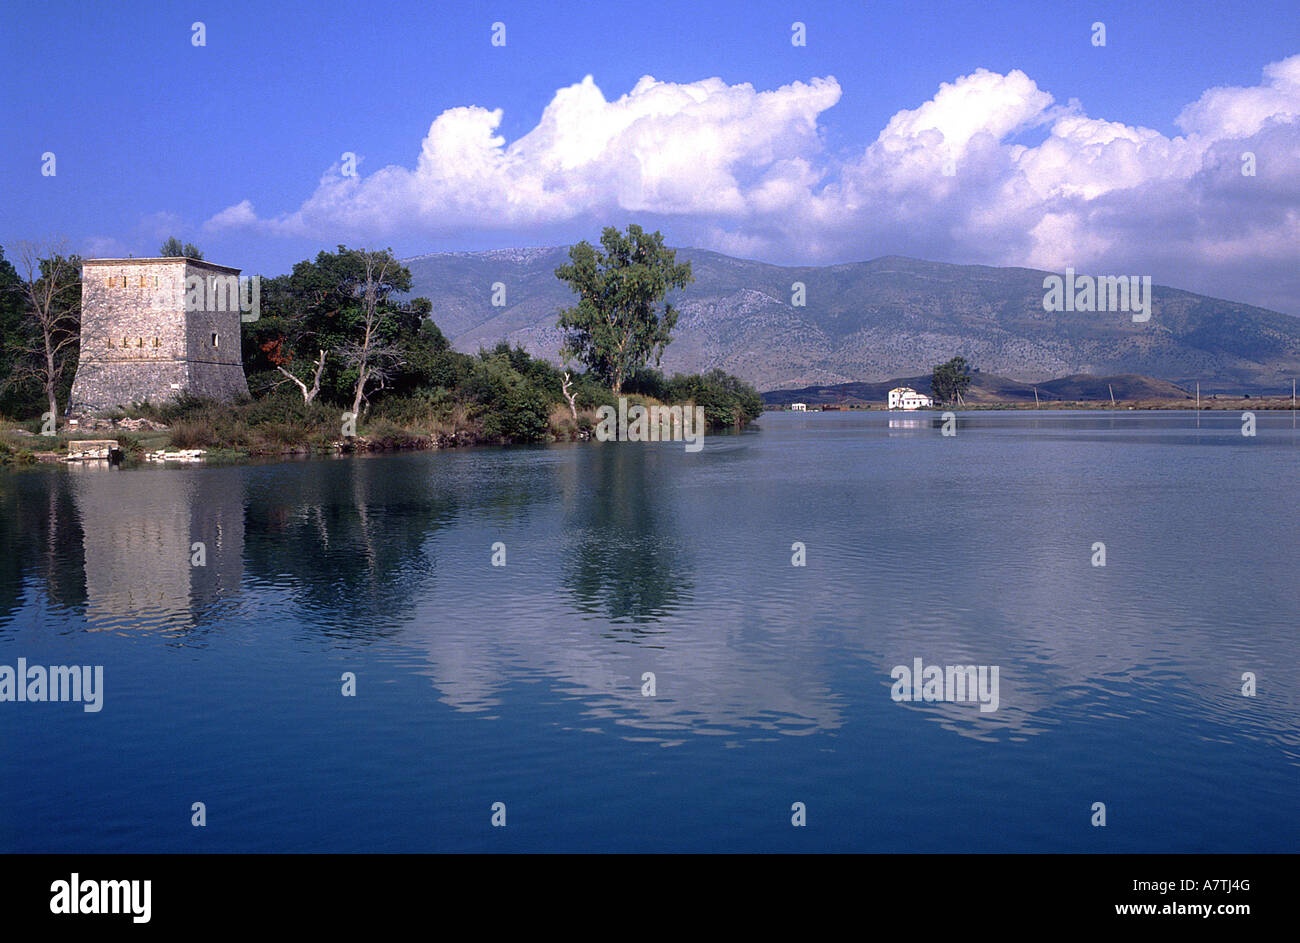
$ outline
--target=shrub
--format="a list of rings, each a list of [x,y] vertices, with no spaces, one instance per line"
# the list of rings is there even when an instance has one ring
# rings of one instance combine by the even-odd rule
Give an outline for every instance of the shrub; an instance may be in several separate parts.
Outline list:
[[[747,424],[762,415],[763,407],[761,398],[752,385],[717,368],[702,375],[675,375],[668,385],[671,399],[676,402],[690,401],[704,408],[706,420],[711,427],[724,427]]]
[[[437,420],[437,410],[430,396],[422,395],[424,391],[408,396],[387,398],[381,402],[374,412],[375,420],[383,419],[404,426],[422,426],[431,424]]]
[[[642,367],[633,373],[622,385],[623,394],[639,394],[663,402],[670,398],[669,384],[660,370],[647,367]]]
[[[0,439],[0,465],[20,465],[33,464],[36,460],[34,455],[29,451],[13,447]]]
[[[138,456],[143,454],[144,450],[143,446],[139,439],[132,435],[118,433],[115,438],[120,450],[128,456]]]
[[[424,441],[422,437],[388,420],[380,419],[367,424],[364,434],[368,448],[374,450],[410,448],[422,445]]]

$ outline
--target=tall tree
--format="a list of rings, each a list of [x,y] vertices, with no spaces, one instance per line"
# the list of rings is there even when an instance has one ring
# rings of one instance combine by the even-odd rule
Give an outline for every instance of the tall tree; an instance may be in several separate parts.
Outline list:
[[[584,241],[570,248],[570,264],[556,268],[556,277],[567,282],[580,299],[577,306],[560,311],[558,326],[566,335],[561,357],[577,357],[618,395],[625,380],[653,356],[657,367],[679,315],[672,305],[665,303],[662,312],[657,307],[671,289],[679,289],[693,281],[690,263],[676,264],[675,251],[665,247],[660,232],[646,234],[639,225],[630,224],[625,235],[612,226],[604,228],[601,238],[603,253]]]
[[[183,243],[173,235],[165,241],[160,248],[160,257],[183,257],[202,261],[204,257],[201,250],[191,243]]]
[[[931,381],[931,389],[934,397],[940,404],[961,403],[972,382],[970,364],[962,357],[958,356],[934,368]]]
[[[284,382],[293,382],[309,402],[318,398],[313,392],[319,379],[319,399],[362,408],[378,392],[409,388],[418,380],[410,364],[446,345],[445,339],[426,318],[432,309],[427,298],[398,301],[395,296],[410,291],[410,271],[395,260],[390,250],[368,251],[338,246],[336,252],[319,252],[315,259],[296,263],[291,274],[262,281],[262,317],[244,327],[244,364],[248,376],[277,372]]]
[[[363,401],[368,402],[371,393],[384,389],[403,359],[402,347],[396,341],[394,325],[389,323],[394,307],[388,300],[392,292],[410,290],[410,272],[397,262],[391,250],[373,251],[363,249],[352,251],[354,270],[344,281],[360,303],[358,334],[343,345],[340,351],[344,363],[356,371],[352,411],[353,415],[359,415]]]
[[[22,283],[12,263],[5,256],[4,249],[0,246],[0,414],[14,416],[30,413],[32,403],[39,400],[39,392],[32,376],[22,377],[18,375],[24,356],[23,351],[28,333],[25,315],[26,306]]]
[[[68,254],[62,244],[38,245],[24,241],[18,245],[18,268],[21,292],[26,308],[24,320],[25,336],[20,348],[20,360],[13,378],[33,377],[39,385],[51,416],[58,417],[57,394],[60,383],[70,365],[75,365],[79,342],[81,298],[80,257]]]

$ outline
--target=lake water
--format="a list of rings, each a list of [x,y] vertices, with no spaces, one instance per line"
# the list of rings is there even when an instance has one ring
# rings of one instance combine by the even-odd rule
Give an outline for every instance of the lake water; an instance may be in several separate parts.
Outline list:
[[[46,467],[0,474],[0,665],[103,665],[102,710],[71,703],[0,703],[0,851],[846,850],[877,851],[1295,851],[1300,845],[1300,538],[1296,484],[1300,442],[1292,413],[1257,413],[1257,436],[1244,437],[1239,413],[973,412],[946,438],[933,414],[766,414],[755,431],[711,437],[698,454],[671,443],[576,444],[215,467],[125,469]],[[922,664],[998,666],[998,704],[892,699],[891,668]],[[191,825],[193,803],[205,803],[206,827]],[[807,827],[792,827],[794,803],[804,803]],[[496,802],[505,803],[506,828],[491,826]],[[1091,825],[1096,802],[1105,803],[1106,827]],[[1243,696],[1244,673],[1254,673],[1257,696]],[[206,566],[191,565],[194,543],[202,542]]]

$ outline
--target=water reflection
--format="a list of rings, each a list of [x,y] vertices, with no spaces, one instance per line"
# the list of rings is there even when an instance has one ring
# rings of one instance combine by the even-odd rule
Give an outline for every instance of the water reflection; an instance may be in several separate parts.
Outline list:
[[[111,469],[102,463],[71,464],[66,472],[79,523],[85,582],[85,628],[89,631],[160,631],[172,635],[185,635],[218,622],[237,599],[243,570],[244,524],[241,475],[238,469],[144,469],[129,474]]]
[[[705,735],[733,742],[837,730],[858,712],[894,733],[918,718],[974,740],[1025,740],[1087,716],[1185,716],[1206,724],[1205,738],[1255,737],[1300,760],[1300,692],[1277,681],[1294,663],[1296,641],[1287,620],[1300,608],[1300,589],[1286,570],[1295,551],[1294,507],[1278,484],[1294,474],[1290,416],[1261,417],[1258,442],[1242,444],[1237,417],[1212,417],[1199,434],[1237,447],[1196,450],[1194,415],[984,414],[943,438],[931,418],[863,414],[812,424],[800,416],[768,416],[762,434],[712,438],[698,455],[667,444],[623,443],[395,456],[224,468],[145,469],[61,468],[0,476],[0,632],[23,632],[48,608],[59,631],[160,632],[210,644],[229,627],[258,632],[258,644],[310,658],[338,648],[379,650],[404,672],[426,675],[443,704],[488,716],[535,709],[539,698],[559,724],[670,744]],[[982,714],[972,705],[890,702],[890,669],[918,657],[928,664],[1000,665],[1000,710]],[[1256,671],[1268,699],[1240,698],[1240,673]],[[1088,564],[1096,539],[1111,548],[1107,568]],[[807,543],[807,567],[791,566],[793,541]],[[502,544],[509,565],[493,567],[491,547]],[[195,542],[205,545],[206,567],[191,565]],[[656,677],[656,696],[642,696],[647,672]]]
[[[603,614],[614,624],[635,627],[657,622],[691,602],[691,560],[675,527],[673,477],[667,473],[675,464],[667,451],[671,446],[637,448],[638,444],[617,444],[580,451],[564,470],[565,514],[563,525],[566,546],[563,585],[574,598],[579,612]]]
[[[902,417],[890,416],[888,420],[888,427],[891,434],[898,432],[911,432],[927,430],[933,427],[934,423],[930,417]]]
[[[397,624],[412,612],[419,596],[429,591],[437,575],[433,557],[425,544],[430,533],[455,514],[455,499],[437,491],[430,476],[413,472],[410,462],[357,459],[307,462],[250,469],[245,508],[246,562],[250,584],[260,593],[274,597],[285,594],[292,603],[289,626],[301,637],[325,636],[341,641],[367,643],[395,635]]]
[[[56,610],[81,606],[86,599],[82,559],[82,530],[73,499],[69,476],[49,474],[44,468],[11,473],[0,472],[0,632],[19,628],[11,622],[23,608],[30,594],[37,593],[45,604]]]
[[[543,500],[525,524],[500,522],[492,515],[471,515],[457,523],[470,542],[472,564],[458,569],[456,590],[429,594],[404,629],[404,639],[419,641],[424,662],[410,667],[427,672],[442,701],[461,711],[497,716],[509,707],[518,684],[542,681],[571,727],[618,733],[621,737],[674,744],[696,735],[741,739],[832,729],[842,722],[839,702],[820,660],[789,660],[765,641],[755,650],[748,643],[770,630],[755,626],[756,612],[733,604],[737,584],[714,600],[701,599],[696,587],[701,572],[748,580],[741,560],[714,557],[706,543],[713,492],[700,486],[736,457],[719,453],[745,449],[734,437],[712,454],[687,455],[679,448],[623,443],[509,456],[516,473],[533,479],[532,490]],[[500,477],[492,473],[497,457],[485,452],[476,501],[492,508]],[[487,546],[498,539],[510,550],[508,567],[488,566]],[[655,696],[644,696],[647,673],[656,676]],[[711,566],[702,567],[700,551],[710,554]]]

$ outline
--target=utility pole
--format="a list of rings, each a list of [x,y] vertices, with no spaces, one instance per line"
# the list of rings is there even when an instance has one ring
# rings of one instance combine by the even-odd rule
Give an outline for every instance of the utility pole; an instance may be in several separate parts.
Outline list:
[[[1110,393],[1110,397],[1113,408],[1115,405],[1115,399],[1113,393],[1113,386],[1108,383],[1108,389]]]

